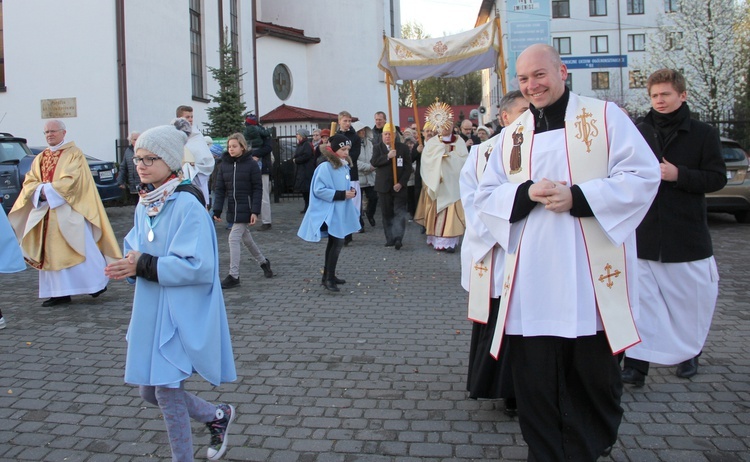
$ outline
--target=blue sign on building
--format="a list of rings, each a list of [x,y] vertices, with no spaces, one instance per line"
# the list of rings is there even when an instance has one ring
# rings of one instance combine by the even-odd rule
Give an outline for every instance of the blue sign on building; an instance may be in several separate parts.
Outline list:
[[[563,63],[566,65],[568,69],[587,69],[600,68],[623,67],[627,67],[627,55],[608,55],[604,56],[594,56],[572,57],[561,57]]]

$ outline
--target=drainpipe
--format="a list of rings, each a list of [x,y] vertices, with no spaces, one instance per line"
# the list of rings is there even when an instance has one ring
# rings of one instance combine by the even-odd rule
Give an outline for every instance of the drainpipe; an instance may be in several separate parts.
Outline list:
[[[126,59],[125,28],[125,17],[124,6],[125,0],[115,0],[116,20],[117,75],[118,83],[119,122],[119,145],[125,144],[129,134],[128,107],[127,84]],[[116,154],[116,161],[121,161],[119,150]]]
[[[225,38],[224,34],[223,9],[223,0],[217,0],[218,4],[218,16],[219,38],[219,49],[221,50],[224,45]],[[224,60],[221,56],[221,51],[220,54],[220,68],[223,69],[224,67]]]
[[[257,16],[256,7],[256,0],[252,0],[251,4],[252,10],[252,43],[253,65],[253,75],[254,97],[254,113],[260,122],[260,116],[258,102],[258,76],[257,53],[257,49],[256,42],[257,44],[256,29]]]

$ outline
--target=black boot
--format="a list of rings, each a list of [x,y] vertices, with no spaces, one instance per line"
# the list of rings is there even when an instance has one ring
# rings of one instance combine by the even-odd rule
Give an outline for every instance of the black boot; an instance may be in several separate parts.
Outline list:
[[[644,386],[645,380],[646,375],[638,370],[632,367],[625,367],[621,374],[622,381],[625,383],[630,384],[637,388]]]
[[[687,360],[679,364],[677,368],[675,373],[677,377],[684,378],[690,378],[697,374],[698,370],[698,356]]]
[[[325,280],[323,284],[326,289],[333,292],[339,292],[340,290],[337,285],[335,281],[333,280],[327,279],[329,280]]]
[[[271,269],[271,267],[270,260],[266,259],[264,263],[260,265],[263,271],[266,278],[271,278],[273,277],[273,273]]]

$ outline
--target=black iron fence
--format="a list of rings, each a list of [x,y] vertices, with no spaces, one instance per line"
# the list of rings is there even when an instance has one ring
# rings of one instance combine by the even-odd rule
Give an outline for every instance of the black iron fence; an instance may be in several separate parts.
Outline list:
[[[294,190],[296,170],[296,164],[292,161],[297,145],[296,134],[298,129],[303,128],[312,133],[313,129],[320,128],[314,124],[301,124],[299,125],[288,125],[277,127],[266,127],[271,132],[273,143],[274,164],[271,177],[272,181],[272,190],[275,202],[279,202],[283,200],[301,198],[302,194]],[[312,141],[312,135],[310,135],[310,141]]]
[[[737,141],[746,151],[750,150],[750,114],[743,110],[737,111],[733,110],[729,110],[720,114],[712,120],[702,116],[700,112],[694,112],[692,116],[717,128],[721,136]]]

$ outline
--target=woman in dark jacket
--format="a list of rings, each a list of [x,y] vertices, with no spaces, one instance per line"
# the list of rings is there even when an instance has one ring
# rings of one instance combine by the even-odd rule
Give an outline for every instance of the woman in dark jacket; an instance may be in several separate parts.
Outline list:
[[[312,145],[308,138],[310,133],[305,129],[298,129],[296,136],[298,145],[292,160],[295,164],[296,168],[294,190],[303,193],[304,203],[304,209],[299,213],[305,213],[309,205],[310,193],[310,186],[316,165],[314,158]]]
[[[220,222],[225,198],[227,198],[227,217],[233,224],[228,238],[230,253],[230,266],[229,273],[222,283],[222,289],[232,288],[239,285],[240,242],[244,243],[263,270],[265,277],[269,278],[273,276],[269,260],[265,258],[254,241],[248,227],[255,224],[260,213],[262,196],[262,180],[260,168],[247,149],[246,141],[241,133],[236,133],[229,136],[227,140],[228,151],[223,154],[216,180],[213,219]]]

